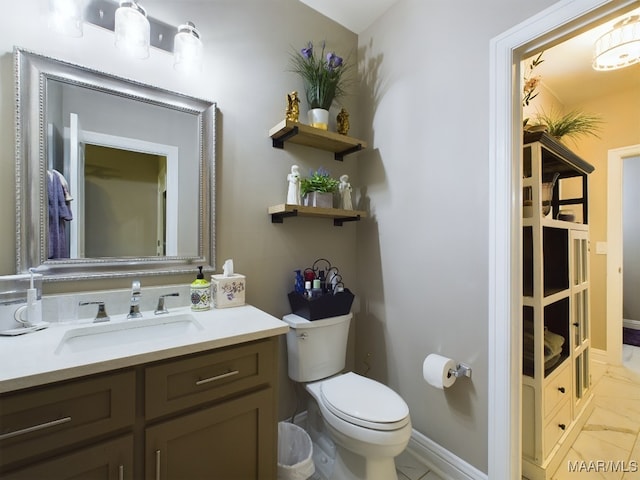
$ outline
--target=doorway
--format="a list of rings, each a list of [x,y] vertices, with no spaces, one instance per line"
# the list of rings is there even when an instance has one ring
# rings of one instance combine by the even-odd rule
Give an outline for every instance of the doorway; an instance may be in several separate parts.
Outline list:
[[[625,233],[623,229],[624,215],[628,213],[625,209],[625,203],[624,192],[632,193],[633,189],[625,181],[624,171],[627,164],[630,168],[628,173],[633,173],[640,162],[640,144],[627,147],[610,150],[608,154],[608,213],[607,236],[609,245],[607,263],[607,318],[611,320],[607,324],[607,344],[608,362],[617,366],[622,362],[623,342],[622,333],[624,318],[634,316],[630,313],[626,315],[623,307],[625,283],[628,287],[640,284],[636,277],[625,278],[626,268],[636,264],[631,257],[633,251],[629,250],[629,256],[623,255]],[[635,235],[634,230],[629,230],[626,235]],[[629,175],[627,181],[637,177],[637,172],[635,177]]]
[[[489,416],[489,478],[504,479],[521,478],[521,396],[520,392],[521,372],[521,325],[511,320],[521,316],[521,255],[520,198],[521,166],[513,158],[520,158],[522,148],[521,119],[519,82],[513,80],[520,78],[520,61],[531,54],[600,22],[629,10],[637,1],[584,0],[580,2],[563,0],[492,40],[490,55],[490,97],[489,198],[490,209],[489,242]]]

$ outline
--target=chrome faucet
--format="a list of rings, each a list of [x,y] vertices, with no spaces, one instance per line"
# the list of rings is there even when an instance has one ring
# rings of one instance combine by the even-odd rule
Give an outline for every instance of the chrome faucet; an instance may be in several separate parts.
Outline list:
[[[98,310],[94,322],[95,323],[105,322],[111,320],[106,311],[105,303],[102,301],[82,301],[78,303],[80,306],[91,305],[98,305]]]
[[[159,297],[157,306],[155,312],[154,310],[155,315],[166,314],[170,313],[169,312],[165,305],[165,298],[168,297],[175,297],[179,296],[179,295],[180,294],[178,292],[167,294],[162,295]]]
[[[139,310],[139,306],[141,294],[141,286],[139,280],[134,280],[132,283],[132,290],[131,297],[129,314],[127,316],[128,319],[134,318],[138,318],[143,317]]]

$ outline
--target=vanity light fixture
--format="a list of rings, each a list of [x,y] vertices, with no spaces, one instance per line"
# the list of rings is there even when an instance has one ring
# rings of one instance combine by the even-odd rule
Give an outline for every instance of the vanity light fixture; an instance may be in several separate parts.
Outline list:
[[[80,37],[83,35],[82,20],[82,9],[81,0],[49,0],[50,8],[49,25],[52,30],[65,35],[73,37]]]
[[[632,15],[616,23],[612,30],[603,35],[595,42],[594,51],[593,69],[600,71],[605,71],[623,68],[634,64],[640,62],[640,15]]]
[[[186,73],[191,73],[201,71],[202,67],[203,51],[203,46],[199,32],[191,21],[186,23],[178,27],[178,32],[174,38],[174,68],[179,71]]]
[[[73,36],[82,36],[82,26],[84,22],[115,32],[115,45],[135,58],[144,59],[150,56],[149,46],[154,47],[174,55],[174,69],[187,73],[198,73],[202,67],[204,51],[199,32],[191,21],[176,27],[148,16],[145,9],[135,0],[49,0],[50,14],[50,27],[55,30]],[[61,26],[69,24],[75,28],[69,29],[60,28],[57,24]]]
[[[116,10],[115,15],[114,33],[116,38],[115,43],[116,47],[126,52],[135,58],[142,59],[149,57],[150,35],[150,24],[147,18],[146,10],[137,3],[136,0],[120,0],[120,7]]]

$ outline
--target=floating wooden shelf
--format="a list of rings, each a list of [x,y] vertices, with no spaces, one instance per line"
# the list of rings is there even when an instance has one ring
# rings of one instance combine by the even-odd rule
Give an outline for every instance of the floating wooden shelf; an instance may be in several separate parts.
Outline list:
[[[358,221],[362,218],[368,217],[365,211],[351,210],[347,210],[332,208],[325,208],[286,204],[279,204],[268,208],[268,212],[272,218],[272,223],[283,223],[284,218],[292,216],[299,216],[325,218],[332,218],[335,226],[342,226],[343,222]]]
[[[273,143],[273,148],[284,148],[284,143],[289,142],[302,145],[333,152],[335,160],[342,161],[344,156],[361,150],[366,148],[366,142],[361,140],[334,132],[327,131],[315,128],[308,125],[290,121],[285,119],[272,128],[269,133]]]

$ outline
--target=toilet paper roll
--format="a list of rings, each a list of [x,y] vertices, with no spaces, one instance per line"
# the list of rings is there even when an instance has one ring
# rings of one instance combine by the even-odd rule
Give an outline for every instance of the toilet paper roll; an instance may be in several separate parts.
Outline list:
[[[455,382],[456,378],[453,374],[449,373],[451,370],[456,371],[456,364],[454,360],[437,354],[429,354],[425,359],[423,363],[423,377],[429,384],[437,388],[442,389],[449,387]]]

